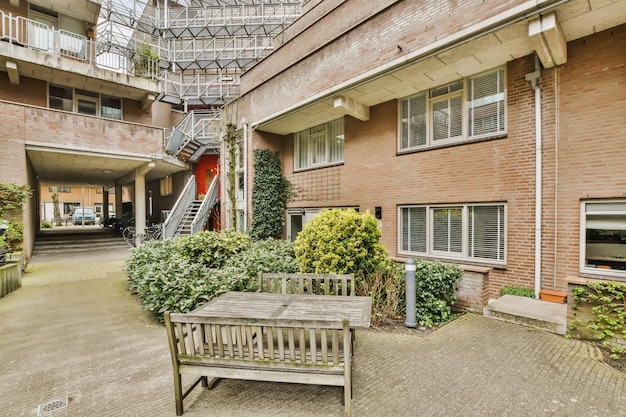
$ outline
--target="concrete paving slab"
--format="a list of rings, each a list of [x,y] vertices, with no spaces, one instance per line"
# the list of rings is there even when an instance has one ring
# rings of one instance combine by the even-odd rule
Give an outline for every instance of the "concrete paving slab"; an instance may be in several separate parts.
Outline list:
[[[510,295],[505,295],[491,302],[484,308],[483,313],[485,316],[501,320],[533,327],[553,332],[562,335],[566,334],[567,309],[567,305],[558,303],[543,301],[526,297]]]

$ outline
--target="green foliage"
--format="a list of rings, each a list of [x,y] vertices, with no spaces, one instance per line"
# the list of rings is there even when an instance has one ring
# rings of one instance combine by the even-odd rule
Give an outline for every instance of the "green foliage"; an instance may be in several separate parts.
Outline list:
[[[430,327],[436,324],[449,321],[452,317],[452,307],[456,301],[455,291],[458,289],[458,282],[463,278],[463,270],[457,266],[452,264],[443,264],[438,261],[429,261],[416,259],[416,314],[417,322],[422,325]]]
[[[132,250],[125,267],[129,282],[129,290],[142,300],[146,309],[161,318],[164,311],[187,312],[227,291],[254,291],[257,287],[258,272],[295,272],[297,267],[291,242],[270,241],[251,242],[246,235],[231,231],[221,232],[205,232],[186,237],[163,241],[150,241]]]
[[[250,234],[254,239],[281,238],[285,207],[290,197],[292,188],[290,182],[282,175],[279,156],[277,152],[273,152],[267,149],[256,149],[254,153],[254,168],[255,174],[252,195],[252,208],[253,216]]]
[[[406,282],[404,269],[404,265],[400,264],[395,264],[387,268],[382,268],[369,274],[366,278],[357,280],[356,295],[369,296],[372,298],[372,314],[371,321],[374,326],[395,321],[401,319],[405,310],[406,302],[405,291],[406,293]]]
[[[208,268],[220,268],[225,265],[226,261],[236,254],[247,249],[250,244],[250,239],[248,235],[230,230],[222,232],[205,231],[188,236],[181,237],[174,240],[174,245],[178,253],[184,258],[194,263],[199,263]]]
[[[49,222],[46,221],[42,222],[42,228],[46,229],[47,228],[52,228],[52,224]]]
[[[343,274],[348,273],[364,276],[388,265],[387,250],[383,244],[379,242],[381,235],[377,220],[370,214],[357,212],[353,209],[335,209],[323,211],[312,219],[298,235],[295,244],[295,251],[301,272],[322,274],[327,273]]]
[[[577,330],[579,326],[584,325],[587,330],[591,330],[591,333],[596,340],[602,342],[604,346],[610,348],[614,359],[617,359],[626,352],[625,347],[614,346],[612,342],[617,338],[626,339],[626,327],[625,323],[626,315],[624,302],[626,302],[626,284],[613,281],[607,281],[605,282],[587,282],[586,287],[581,286],[573,289],[574,301],[574,309],[579,309],[579,303],[587,303],[593,305],[591,309],[593,318],[584,322],[579,319],[571,320],[569,326],[571,330]]]
[[[18,185],[14,184],[0,183],[0,218],[6,218],[10,219],[22,216],[23,208],[31,194],[29,185]]]
[[[226,127],[226,133],[224,139],[225,146],[228,163],[225,172],[227,188],[226,191],[230,205],[233,209],[229,210],[230,223],[235,230],[237,223],[237,214],[235,209],[237,200],[236,197],[236,174],[237,142],[240,138],[240,132],[237,131],[237,126],[234,124],[229,122]]]
[[[149,77],[152,75],[156,75],[157,65],[159,57],[153,46],[145,42],[143,42],[137,46],[135,50],[137,54],[134,58],[135,68],[135,74],[142,76]]]
[[[535,293],[533,289],[517,286],[506,286],[501,289],[500,294],[503,295],[512,295],[526,297],[531,298],[535,298]]]
[[[268,239],[263,241],[255,241],[244,251],[240,252],[228,260],[225,266],[237,269],[244,272],[253,282],[252,290],[257,290],[257,279],[259,272],[275,273],[291,273],[298,272],[299,268],[298,264],[295,258],[294,248],[292,243],[287,241],[281,240]]]

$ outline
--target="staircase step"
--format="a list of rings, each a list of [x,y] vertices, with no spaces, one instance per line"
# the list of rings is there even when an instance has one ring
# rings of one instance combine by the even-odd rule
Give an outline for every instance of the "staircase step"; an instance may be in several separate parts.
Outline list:
[[[530,298],[510,295],[505,295],[491,302],[483,308],[483,315],[489,317],[507,322],[515,323],[543,330],[562,335],[566,334],[567,310],[567,304],[554,303]]]

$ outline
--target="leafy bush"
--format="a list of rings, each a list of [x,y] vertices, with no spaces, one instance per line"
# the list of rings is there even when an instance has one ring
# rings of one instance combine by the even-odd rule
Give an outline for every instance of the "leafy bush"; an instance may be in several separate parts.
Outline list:
[[[256,291],[258,272],[295,272],[298,267],[294,254],[292,243],[283,241],[268,241],[252,242],[244,235],[232,232],[206,232],[187,237],[163,241],[150,241],[132,250],[125,267],[129,282],[129,291],[143,300],[144,308],[161,318],[164,311],[187,312],[227,291]],[[214,268],[206,268],[207,264],[211,264]],[[189,247],[185,246],[184,242],[190,242]]]
[[[247,249],[251,242],[248,235],[230,230],[222,232],[206,231],[187,236],[183,236],[174,240],[175,249],[183,258],[195,263],[199,263],[208,268],[220,268],[225,265],[226,261],[238,253]]]
[[[46,221],[42,222],[42,228],[46,229],[47,228],[52,228],[52,224],[49,222]]]
[[[365,279],[358,279],[356,289],[357,295],[368,296],[372,297],[372,315],[371,319],[374,326],[399,320],[404,318],[404,314],[406,303],[406,281],[405,277],[404,266],[400,264],[396,264],[388,268],[383,268],[369,274]]]
[[[526,297],[531,298],[535,298],[535,294],[534,289],[517,286],[504,286],[500,291],[500,295],[512,295]]]
[[[11,221],[8,222],[8,227],[5,231],[0,238],[0,247],[5,247],[10,249],[15,250],[19,249],[24,238],[24,226],[22,223]]]
[[[268,240],[252,242],[248,249],[237,254],[228,260],[225,265],[227,267],[235,268],[245,273],[253,282],[252,290],[257,290],[257,279],[259,272],[293,273],[298,271],[299,267],[295,258],[294,245],[289,241],[269,239]]]
[[[363,213],[357,212],[353,209],[334,209],[323,211],[312,219],[298,235],[295,244],[296,258],[300,266],[301,272],[322,274],[327,273],[366,275],[376,271],[388,263],[387,251],[384,245],[379,242],[381,235],[377,220],[369,212]]]
[[[458,289],[458,282],[463,278],[463,270],[456,265],[448,264],[443,264],[438,261],[427,261],[416,258],[416,317],[419,324],[430,327],[438,323],[442,323],[451,319],[452,315],[452,307],[456,301],[455,291]]]

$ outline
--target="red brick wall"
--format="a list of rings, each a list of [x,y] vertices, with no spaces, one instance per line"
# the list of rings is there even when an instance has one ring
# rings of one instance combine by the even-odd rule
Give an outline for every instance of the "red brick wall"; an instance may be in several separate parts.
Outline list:
[[[343,2],[321,20],[312,25],[282,48],[277,50],[242,76],[242,94],[259,86],[254,92],[255,97],[273,97],[261,106],[255,106],[255,114],[251,114],[252,120],[257,120],[326,89],[432,43],[442,38],[521,4],[525,0],[500,0],[495,7],[493,2],[463,1],[390,1],[352,0]],[[403,46],[401,52],[396,45]]]
[[[577,276],[579,268],[580,200],[590,198],[623,198],[626,194],[626,160],[623,153],[626,136],[626,47],[626,24],[568,44],[568,63],[558,69],[557,84],[559,101],[558,110],[559,123],[557,160],[558,166],[558,216],[556,257],[559,289],[565,290],[566,286],[560,282],[565,276],[572,275]]]

